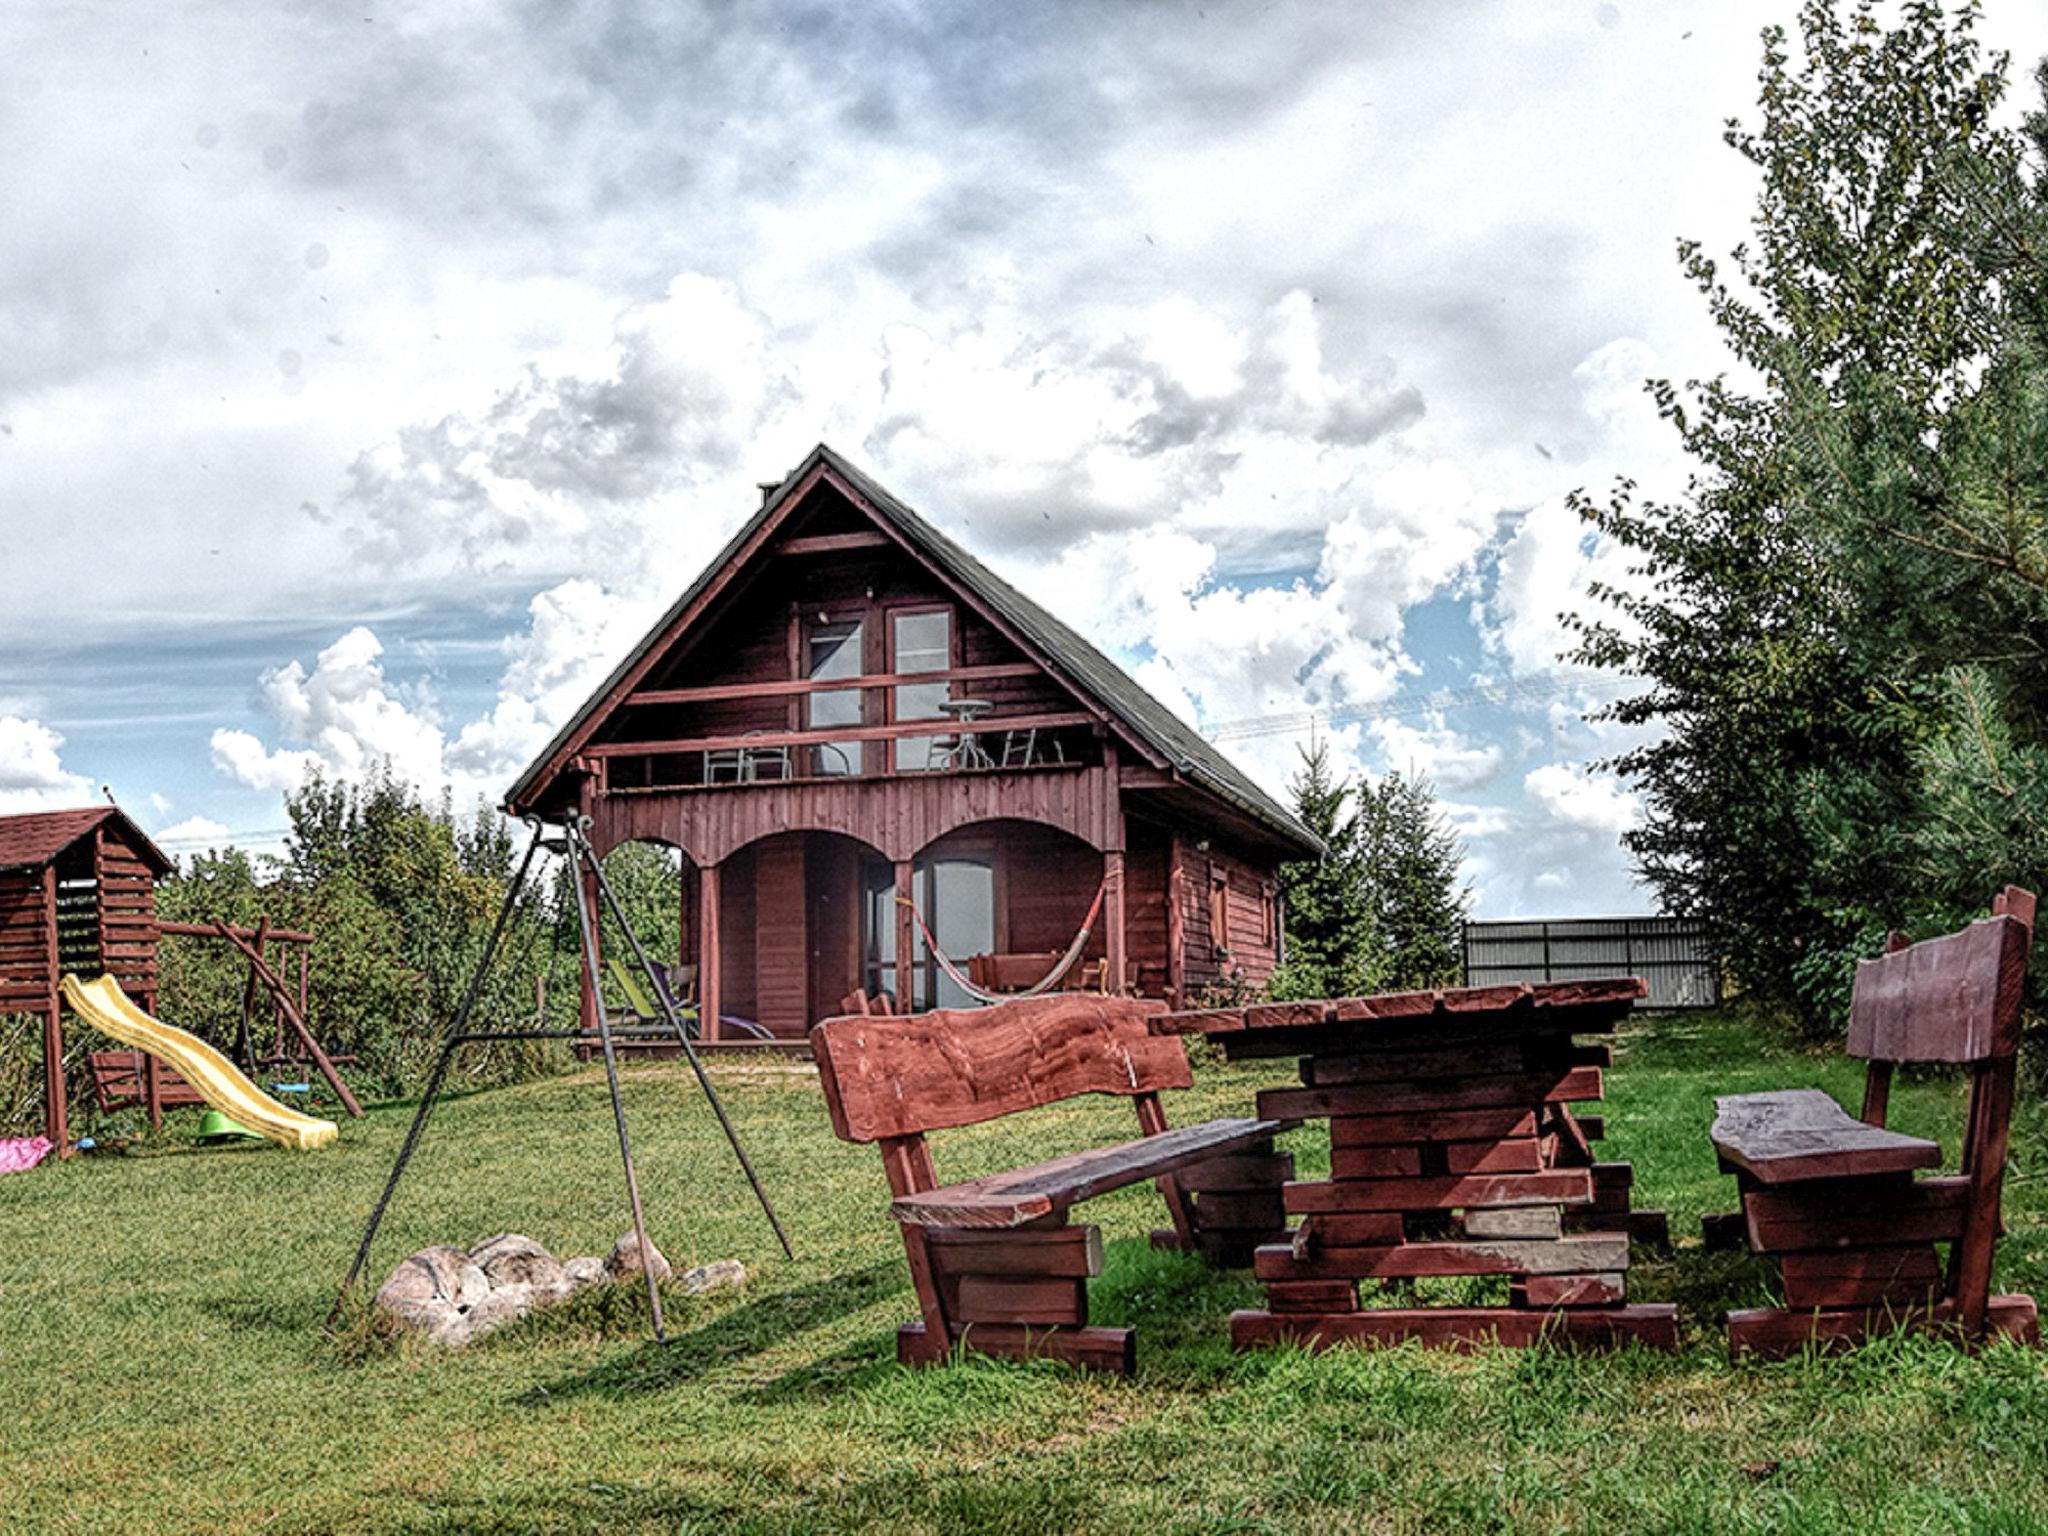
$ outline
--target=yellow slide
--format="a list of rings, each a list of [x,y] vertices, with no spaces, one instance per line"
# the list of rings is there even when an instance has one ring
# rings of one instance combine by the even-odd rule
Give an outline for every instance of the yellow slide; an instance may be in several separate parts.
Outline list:
[[[264,1094],[220,1052],[189,1033],[155,1020],[129,999],[112,976],[103,975],[86,984],[69,974],[61,980],[63,995],[80,1018],[124,1044],[150,1053],[174,1067],[208,1104],[245,1127],[289,1147],[305,1151],[332,1143],[338,1132],[334,1123],[298,1113]]]

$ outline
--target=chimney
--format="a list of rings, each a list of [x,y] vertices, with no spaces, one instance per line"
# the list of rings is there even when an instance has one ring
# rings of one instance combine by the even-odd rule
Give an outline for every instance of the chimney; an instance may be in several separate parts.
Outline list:
[[[779,480],[771,482],[756,482],[761,493],[761,505],[765,507],[782,484]]]

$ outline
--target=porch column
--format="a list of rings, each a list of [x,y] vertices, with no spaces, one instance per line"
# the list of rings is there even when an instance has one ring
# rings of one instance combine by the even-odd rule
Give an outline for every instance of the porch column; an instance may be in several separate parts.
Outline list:
[[[1182,840],[1177,828],[1170,837],[1167,889],[1166,935],[1167,947],[1167,983],[1172,1005],[1177,1008],[1186,1007],[1185,940],[1185,921],[1183,908],[1185,872]]]
[[[722,1007],[720,917],[720,877],[718,864],[704,864],[699,870],[698,913],[698,991],[701,1040],[712,1043],[722,1039]]]
[[[1106,955],[1105,991],[1114,996],[1123,994],[1126,976],[1126,908],[1124,888],[1125,855],[1120,849],[1104,852],[1105,903],[1104,912]]]
[[[896,1012],[906,1014],[913,1011],[915,994],[915,972],[913,966],[915,947],[915,929],[912,903],[914,899],[913,860],[899,860],[894,863],[896,934],[895,950]]]
[[[597,975],[602,976],[602,953],[601,898],[594,874],[583,868],[578,875],[581,898],[590,917],[592,949],[597,953]],[[594,1034],[598,1029],[602,998],[594,987],[591,965],[578,965],[581,1029]]]

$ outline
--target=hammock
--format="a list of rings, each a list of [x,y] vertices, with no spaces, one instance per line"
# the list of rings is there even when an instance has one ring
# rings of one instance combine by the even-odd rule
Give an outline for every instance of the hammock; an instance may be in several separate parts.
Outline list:
[[[1045,976],[1031,986],[1018,992],[1000,993],[983,989],[968,979],[948,957],[912,900],[899,896],[898,903],[908,908],[925,941],[928,951],[949,979],[970,997],[983,1004],[993,1004],[1039,996],[1057,986],[1077,962],[1084,950],[1106,894],[1109,878],[1106,874],[1074,939]]]

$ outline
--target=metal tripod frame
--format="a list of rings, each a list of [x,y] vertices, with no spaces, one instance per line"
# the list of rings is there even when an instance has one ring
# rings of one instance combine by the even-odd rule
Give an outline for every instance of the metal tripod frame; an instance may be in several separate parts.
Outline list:
[[[620,1090],[614,1042],[620,1039],[674,1039],[688,1060],[786,1256],[795,1258],[790,1242],[691,1041],[683,1017],[659,976],[609,883],[587,835],[589,818],[576,815],[560,824],[558,839],[545,838],[539,818],[524,818],[533,834],[451,1024],[414,1116],[383,1189],[368,1218],[358,1248],[329,1317],[334,1321],[369,1262],[376,1233],[425,1129],[457,1048],[472,1043],[540,1039],[586,1038],[588,1031],[579,1029],[471,1029],[468,1023],[540,848],[561,852],[569,860],[582,967],[594,1010],[636,1239],[639,1245],[656,1341],[667,1340],[657,1280],[646,1258],[649,1250],[633,1155]],[[599,917],[590,894],[594,888],[616,920],[666,1020],[665,1026],[613,1028],[605,1013],[597,940]]]

